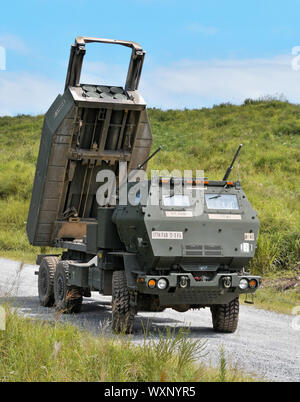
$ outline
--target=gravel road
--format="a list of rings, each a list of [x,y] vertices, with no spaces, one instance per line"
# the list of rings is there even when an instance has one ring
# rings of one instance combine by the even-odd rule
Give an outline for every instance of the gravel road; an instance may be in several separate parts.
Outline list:
[[[170,310],[160,313],[140,313],[136,320],[133,341],[137,343],[143,341],[143,328],[148,326],[155,333],[158,328],[173,327],[179,328],[184,327],[190,328],[191,336],[197,338],[206,339],[208,355],[205,359],[214,365],[218,364],[221,346],[224,345],[227,360],[235,367],[242,369],[249,373],[256,373],[257,377],[268,380],[293,382],[300,381],[300,331],[293,328],[292,324],[295,317],[257,309],[251,306],[241,306],[240,321],[238,331],[231,335],[215,334],[212,330],[210,310],[192,311],[183,314]],[[30,265],[25,265],[5,259],[0,259],[0,304],[9,299],[19,308],[21,313],[27,316],[47,320],[55,320],[54,310],[40,307],[37,295],[37,277],[33,274],[37,267]],[[93,292],[93,299],[85,299],[81,314],[72,316],[63,315],[60,320],[70,322],[95,333],[104,330],[110,335],[109,322],[111,318],[110,297],[103,297]]]

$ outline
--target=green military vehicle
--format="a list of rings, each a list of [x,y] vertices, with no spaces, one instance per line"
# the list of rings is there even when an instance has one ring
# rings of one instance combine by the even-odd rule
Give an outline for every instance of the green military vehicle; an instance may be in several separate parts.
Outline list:
[[[45,116],[27,226],[27,234],[31,244],[40,247],[50,246],[66,250],[59,255],[41,255],[37,256],[39,300],[42,306],[53,306],[66,313],[79,313],[84,297],[91,297],[92,291],[105,295],[112,295],[112,326],[114,331],[130,333],[133,328],[134,317],[139,311],[160,312],[169,307],[181,312],[209,307],[212,313],[213,328],[218,332],[231,333],[237,329],[239,310],[239,295],[254,294],[260,285],[261,278],[249,274],[245,270],[255,253],[259,228],[259,221],[239,182],[228,181],[233,162],[222,181],[213,181],[203,178],[160,177],[155,180],[139,182],[146,197],[137,192],[133,203],[108,202],[100,206],[97,199],[100,172],[109,171],[117,177],[116,200],[124,189],[120,179],[120,163],[126,163],[128,177],[137,169],[145,172],[152,145],[152,135],[145,103],[138,89],[145,53],[138,44],[126,41],[78,37],[72,46],[64,94],[58,96]],[[87,43],[91,42],[122,45],[131,48],[131,57],[125,87],[109,86],[79,83]],[[129,194],[136,183],[129,182],[125,189]],[[156,203],[150,202],[154,194],[158,196]],[[169,188],[169,196],[165,192],[165,188]],[[199,194],[196,202],[194,194]],[[179,191],[188,188],[189,192]]]

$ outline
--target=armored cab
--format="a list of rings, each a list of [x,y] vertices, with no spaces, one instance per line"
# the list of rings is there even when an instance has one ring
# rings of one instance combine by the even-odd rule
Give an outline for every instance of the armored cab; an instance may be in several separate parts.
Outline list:
[[[102,169],[112,169],[117,175],[118,161],[127,161],[129,171],[137,166],[148,157],[152,143],[152,136],[145,103],[138,89],[145,53],[139,45],[132,42],[104,39],[78,37],[72,46],[64,94],[57,97],[45,116],[27,226],[27,232],[30,243],[35,246],[55,246],[60,239],[83,239],[86,234],[86,224],[95,222],[97,215],[97,207],[95,194],[97,189],[96,180],[97,173]],[[132,51],[125,87],[84,84],[79,83],[84,56],[86,52],[86,44],[92,42],[127,46]]]

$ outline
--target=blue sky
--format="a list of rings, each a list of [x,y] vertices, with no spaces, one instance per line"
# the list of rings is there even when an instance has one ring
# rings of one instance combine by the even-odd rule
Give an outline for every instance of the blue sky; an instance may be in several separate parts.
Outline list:
[[[45,112],[55,97],[63,88],[71,43],[77,35],[103,37],[132,40],[141,44],[147,52],[140,90],[150,106],[168,108],[201,107],[223,102],[241,103],[245,98],[279,94],[284,94],[289,100],[300,103],[300,72],[292,69],[292,48],[300,45],[300,2],[295,0],[210,0],[180,0],[116,0],[112,1],[94,0],[26,0],[12,0],[1,4],[0,45],[6,49],[6,71],[0,71],[0,114],[35,113]],[[129,58],[128,48],[104,45],[88,45],[83,78],[86,82],[117,84],[123,83]]]

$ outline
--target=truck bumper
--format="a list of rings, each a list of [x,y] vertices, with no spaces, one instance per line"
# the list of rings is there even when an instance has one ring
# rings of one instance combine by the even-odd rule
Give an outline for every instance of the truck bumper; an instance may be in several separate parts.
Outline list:
[[[139,293],[159,296],[160,306],[186,305],[195,306],[208,306],[220,304],[226,304],[242,294],[254,294],[261,284],[261,277],[249,275],[230,274],[218,273],[211,281],[206,281],[196,280],[192,274],[188,273],[171,273],[170,275],[164,276],[157,276],[139,275],[137,279],[137,289]],[[165,279],[168,285],[166,289],[158,289],[158,280]],[[248,282],[248,287],[242,290],[239,285],[243,278]],[[149,287],[149,281],[155,281],[155,287]],[[250,287],[250,281],[252,285],[255,283],[255,287]],[[186,280],[182,281],[183,276]],[[183,288],[182,284],[186,285]]]

